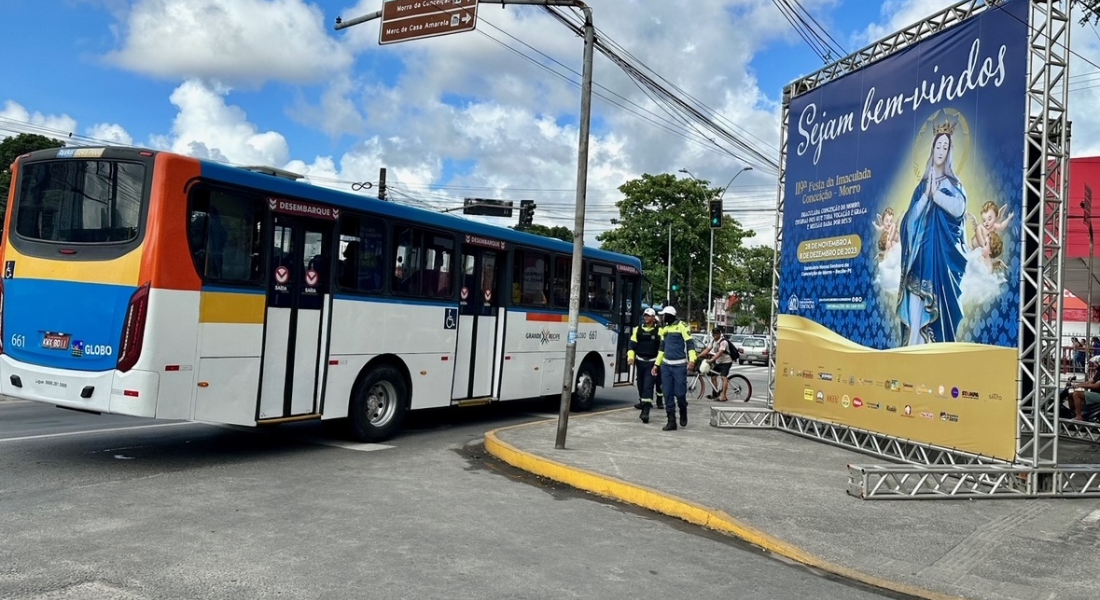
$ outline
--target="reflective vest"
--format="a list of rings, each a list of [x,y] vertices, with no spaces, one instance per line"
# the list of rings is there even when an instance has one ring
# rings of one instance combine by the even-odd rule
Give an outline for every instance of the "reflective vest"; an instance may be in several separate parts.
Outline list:
[[[647,328],[643,325],[635,328],[630,341],[630,347],[628,353],[628,359],[638,358],[642,360],[651,361],[657,357],[660,347],[660,330],[656,326]]]

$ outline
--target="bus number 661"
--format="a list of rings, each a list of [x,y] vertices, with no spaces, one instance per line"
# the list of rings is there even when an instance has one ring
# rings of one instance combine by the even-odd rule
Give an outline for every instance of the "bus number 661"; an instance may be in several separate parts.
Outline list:
[[[13,334],[11,338],[11,346],[18,348],[23,348],[25,345],[25,336],[21,334]]]

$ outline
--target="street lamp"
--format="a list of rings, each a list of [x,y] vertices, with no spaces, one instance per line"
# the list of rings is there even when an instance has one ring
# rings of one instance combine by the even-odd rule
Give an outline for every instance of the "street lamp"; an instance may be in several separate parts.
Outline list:
[[[706,330],[709,334],[711,327],[711,316],[713,312],[713,296],[714,244],[714,229],[711,227],[710,246],[710,262],[708,280],[708,296],[707,321]],[[723,189],[719,199],[724,201],[724,196],[726,192],[739,175],[746,171],[754,170],[752,166],[748,165],[740,169],[731,179]],[[681,168],[679,172],[687,174],[695,181],[699,181],[692,173],[685,168]]]

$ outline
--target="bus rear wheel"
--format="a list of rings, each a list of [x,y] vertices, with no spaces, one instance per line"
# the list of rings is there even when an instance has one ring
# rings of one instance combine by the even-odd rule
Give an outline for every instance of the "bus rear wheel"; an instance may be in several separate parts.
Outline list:
[[[356,440],[362,442],[379,442],[390,438],[400,429],[408,406],[408,393],[407,386],[400,372],[393,366],[384,364],[372,369],[366,377],[358,384],[353,392],[349,409],[349,423],[351,436]]]

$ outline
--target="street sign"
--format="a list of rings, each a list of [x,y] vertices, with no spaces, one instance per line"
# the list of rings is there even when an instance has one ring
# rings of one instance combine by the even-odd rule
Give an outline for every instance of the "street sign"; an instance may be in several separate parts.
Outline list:
[[[464,198],[463,214],[485,216],[508,217],[512,217],[513,202],[498,199]]]
[[[379,44],[382,45],[469,31],[476,29],[478,0],[388,0],[384,4],[380,29]]]

